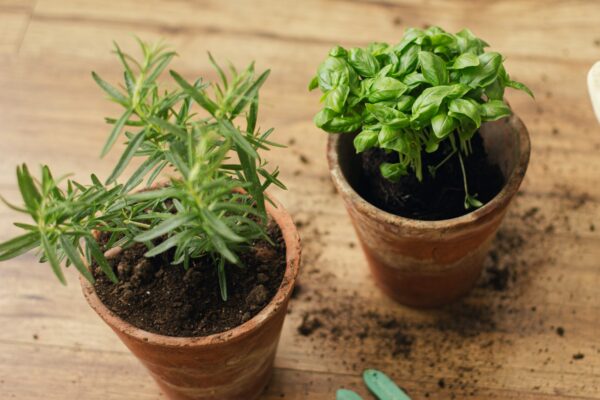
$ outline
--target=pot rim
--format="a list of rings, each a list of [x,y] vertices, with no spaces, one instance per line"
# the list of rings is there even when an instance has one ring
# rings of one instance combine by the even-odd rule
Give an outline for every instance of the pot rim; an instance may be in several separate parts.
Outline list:
[[[301,255],[301,249],[300,238],[291,216],[279,202],[270,195],[266,196],[273,202],[265,201],[267,212],[280,227],[286,247],[286,267],[282,281],[276,293],[267,305],[256,315],[244,323],[226,331],[206,336],[188,337],[175,337],[149,332],[135,326],[121,318],[109,309],[99,298],[96,293],[93,285],[82,276],[79,277],[84,296],[92,308],[112,329],[124,334],[138,341],[153,345],[177,348],[206,347],[214,347],[222,344],[240,340],[267,323],[290,298],[298,273]]]
[[[470,225],[474,225],[490,217],[494,210],[506,208],[515,194],[516,194],[525,175],[529,161],[531,148],[529,133],[521,120],[515,113],[508,118],[490,123],[506,123],[519,135],[519,160],[505,184],[497,195],[481,207],[467,214],[457,217],[440,220],[419,220],[401,216],[385,211],[373,205],[356,192],[347,180],[342,171],[339,162],[337,149],[340,135],[346,134],[329,134],[327,145],[327,157],[332,180],[337,190],[352,203],[357,210],[385,223],[421,232],[454,229],[459,229]]]

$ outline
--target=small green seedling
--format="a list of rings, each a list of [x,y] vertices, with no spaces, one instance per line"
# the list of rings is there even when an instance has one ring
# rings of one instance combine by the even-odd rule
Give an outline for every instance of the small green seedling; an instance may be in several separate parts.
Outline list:
[[[363,379],[370,392],[379,400],[411,400],[409,396],[392,381],[387,375],[380,371],[373,369],[368,369],[363,372]],[[343,389],[339,389],[336,394],[336,400],[363,400],[361,396],[351,390]]]

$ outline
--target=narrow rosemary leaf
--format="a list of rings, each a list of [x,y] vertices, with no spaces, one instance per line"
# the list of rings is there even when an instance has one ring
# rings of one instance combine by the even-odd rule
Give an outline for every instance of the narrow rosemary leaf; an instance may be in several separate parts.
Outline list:
[[[257,93],[252,100],[249,111],[247,114],[246,122],[247,120],[247,126],[246,130],[249,134],[253,134],[256,128],[257,119],[259,102],[258,99],[258,93]]]
[[[128,120],[132,113],[132,111],[128,109],[121,116],[115,123],[110,135],[101,152],[101,157],[104,157],[112,147],[116,141],[120,133],[123,128],[126,121]]]
[[[162,55],[159,59],[159,63],[154,69],[148,77],[147,76],[146,83],[147,85],[154,82],[159,75],[161,74],[171,61],[171,59],[177,54],[173,52],[169,52]]]
[[[125,121],[124,126],[128,126],[139,127],[145,126],[146,123],[143,121],[138,121],[129,120]],[[106,117],[105,122],[109,124],[115,124],[118,120],[114,118]]]
[[[170,232],[192,221],[195,218],[191,215],[187,214],[180,214],[169,218],[159,224],[153,228],[138,235],[134,239],[139,242],[146,242],[152,240]]]
[[[64,251],[66,256],[81,274],[91,283],[95,283],[94,277],[84,263],[79,252],[70,240],[64,234],[59,237],[59,239],[61,246]]]
[[[96,262],[103,272],[113,283],[117,283],[118,279],[115,274],[113,270],[104,256],[102,251],[96,241],[95,238],[87,236],[85,240],[87,246],[87,250],[90,254],[91,258],[96,261]]]
[[[18,185],[23,199],[27,209],[34,219],[37,220],[36,213],[38,209],[41,200],[41,196],[30,174],[26,164],[22,164],[24,165],[17,167],[17,175]]]
[[[6,205],[6,206],[15,211],[23,213],[27,213],[29,212],[25,209],[12,204],[13,203],[8,202],[5,198],[0,195],[0,201]]]
[[[185,140],[189,135],[187,131],[176,125],[162,119],[154,117],[149,117],[149,122],[155,125],[168,132],[172,133],[180,138],[180,139]]]
[[[174,196],[178,194],[177,190],[173,188],[168,187],[164,188],[146,191],[127,195],[126,200],[133,202],[137,202],[144,201],[148,200],[167,199]]]
[[[180,244],[183,238],[189,234],[186,232],[180,232],[176,234],[161,242],[161,243],[145,253],[144,256],[150,258],[162,253]]]
[[[17,223],[13,223],[13,225],[22,229],[32,231],[36,231],[40,228],[38,226],[29,224],[21,223],[15,222]]]
[[[229,240],[235,242],[243,242],[245,239],[236,234],[231,228],[224,223],[211,212],[206,209],[202,209],[201,213],[205,220],[208,224],[216,233]]]
[[[118,90],[98,76],[99,75],[92,71],[92,77],[101,88],[109,95],[110,99],[118,103],[127,108],[129,105],[129,100]]]
[[[115,48],[114,52],[115,52],[120,60],[125,70],[129,75],[133,76],[133,74],[132,70],[127,61],[125,55],[121,50],[118,44],[114,41],[113,40],[113,44]]]
[[[40,245],[40,237],[39,232],[35,231],[33,232],[27,233],[2,243],[0,243],[0,261],[4,261],[18,256],[25,253],[30,250]]]
[[[221,298],[222,296],[223,301],[227,301],[228,297],[227,283],[226,278],[225,268],[225,264],[223,259],[219,259],[218,270],[218,278],[220,290]]]
[[[217,71],[218,74],[223,84],[225,89],[229,88],[228,87],[228,81],[226,76],[222,69],[214,59],[211,53],[209,51],[208,53],[209,59],[211,63]]]
[[[54,273],[59,280],[63,285],[66,285],[66,281],[60,265],[60,263],[57,257],[55,249],[50,243],[47,237],[42,233],[41,236],[41,242],[46,258],[50,264]]]
[[[142,182],[144,177],[157,165],[160,160],[160,153],[156,153],[145,160],[133,173],[125,184],[122,189],[122,193],[127,193],[137,186]]]
[[[228,247],[221,237],[217,235],[212,234],[211,235],[209,231],[209,237],[211,242],[219,254],[232,263],[237,264],[239,263],[239,259]]]
[[[239,148],[238,154],[241,151],[245,153],[252,159],[258,158],[258,155],[255,150],[250,144],[244,135],[241,134],[238,129],[234,127],[231,121],[227,120],[219,120],[219,126],[224,136],[231,138],[234,142]]]
[[[109,177],[106,182],[107,185],[113,183],[120,176],[131,160],[136,153],[136,152],[143,141],[146,134],[146,130],[144,129],[134,136],[132,140],[128,144],[125,150],[121,156],[114,169]]]
[[[257,93],[260,88],[264,83],[270,74],[270,70],[265,70],[267,71],[263,72],[250,88],[248,88],[244,94],[243,94],[230,115],[234,118],[242,112],[246,106],[248,102],[254,99]]]
[[[206,96],[202,89],[199,89],[191,85],[186,81],[176,72],[171,70],[170,73],[177,83],[183,88],[185,92],[189,94],[195,101],[212,115],[215,116],[218,109],[218,106],[211,100]]]

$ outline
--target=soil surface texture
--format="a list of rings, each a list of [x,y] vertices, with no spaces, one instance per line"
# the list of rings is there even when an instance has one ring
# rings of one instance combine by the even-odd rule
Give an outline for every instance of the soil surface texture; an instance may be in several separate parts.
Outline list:
[[[280,285],[286,268],[285,245],[280,229],[275,223],[271,222],[267,230],[275,246],[264,240],[255,241],[249,250],[240,254],[243,266],[226,265],[228,292],[228,301],[222,301],[219,288],[216,265],[210,257],[194,259],[187,271],[180,265],[171,265],[173,253],[167,252],[153,258],[142,257],[146,250],[144,245],[136,245],[124,251],[110,262],[120,281],[114,285],[96,266],[93,271],[96,280],[95,288],[100,300],[110,309],[127,322],[147,331],[168,336],[187,337],[205,336],[226,331],[240,325],[250,319],[265,307],[274,296]]]
[[[361,180],[361,187],[357,188],[361,195],[369,202],[381,209],[400,216],[421,220],[442,220],[457,217],[470,212],[474,209],[465,209],[464,204],[465,191],[460,162],[457,154],[452,155],[442,165],[441,162],[452,153],[451,145],[444,141],[436,152],[429,154],[423,153],[423,180],[419,181],[412,171],[397,182],[392,182],[381,175],[380,166],[383,162],[398,163],[398,155],[395,151],[388,154],[382,149],[371,149],[361,153],[360,158],[363,176]],[[481,136],[476,133],[471,141],[473,152],[467,157],[463,156],[468,185],[469,193],[484,204],[497,195],[504,185],[505,180],[498,166],[489,162]],[[432,176],[430,168],[441,164]]]

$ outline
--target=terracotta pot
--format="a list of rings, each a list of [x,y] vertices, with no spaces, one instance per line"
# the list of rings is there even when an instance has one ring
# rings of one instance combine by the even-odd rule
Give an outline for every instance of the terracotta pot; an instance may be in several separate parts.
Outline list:
[[[286,246],[287,267],[280,287],[268,305],[253,318],[241,325],[226,332],[203,337],[172,337],[151,333],[138,328],[121,319],[107,308],[98,298],[92,285],[82,278],[80,279],[85,297],[90,305],[113,330],[130,350],[146,367],[168,398],[174,400],[246,400],[257,399],[269,381],[273,368],[273,363],[287,307],[297,275],[300,261],[300,240],[295,226],[290,216],[280,204],[274,201],[276,208],[270,204],[266,203],[268,213],[281,228]]]
[[[448,303],[464,295],[474,286],[480,275],[487,252],[510,202],[517,192],[525,174],[529,162],[530,144],[528,133],[520,119],[514,115],[509,118],[484,124],[481,130],[485,148],[492,162],[498,164],[505,178],[506,184],[499,194],[482,207],[466,215],[451,219],[435,221],[421,221],[398,216],[379,209],[368,202],[359,195],[356,189],[361,178],[360,163],[353,147],[353,134],[330,135],[328,143],[328,159],[332,181],[342,196],[376,282],[384,292],[402,304],[418,307],[434,307]]]

